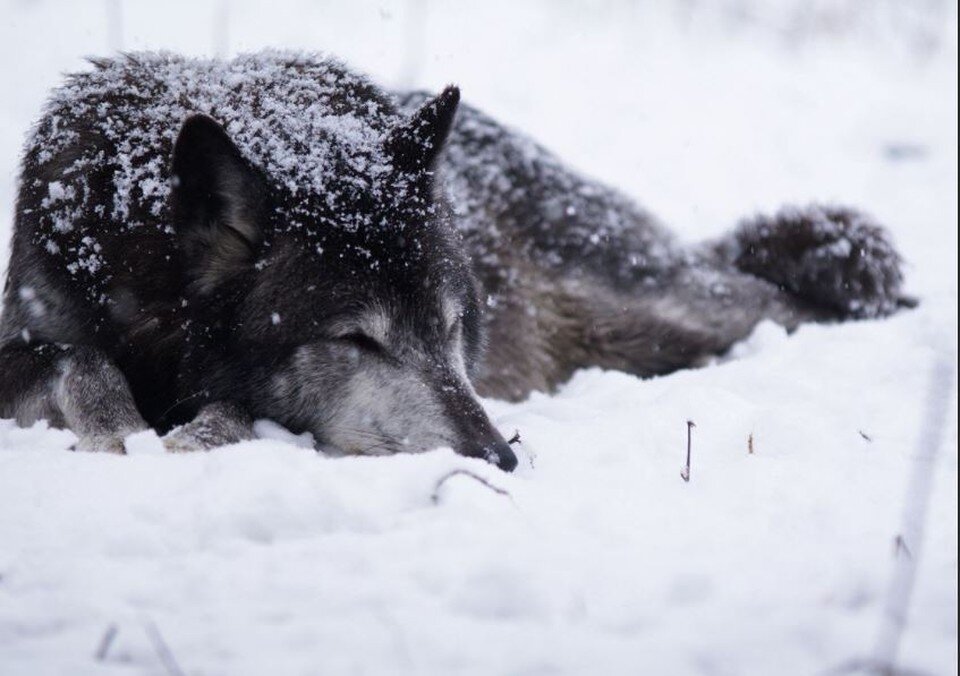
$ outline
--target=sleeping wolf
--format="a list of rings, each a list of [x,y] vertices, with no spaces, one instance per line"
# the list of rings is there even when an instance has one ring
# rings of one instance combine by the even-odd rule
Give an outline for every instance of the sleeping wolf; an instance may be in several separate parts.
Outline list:
[[[125,435],[153,426],[171,451],[206,448],[251,437],[251,420],[264,416],[311,435],[325,449],[346,454],[383,454],[447,446],[510,471],[518,460],[479,404],[478,395],[519,400],[533,390],[552,390],[580,367],[597,366],[647,376],[694,365],[729,348],[766,317],[792,329],[802,322],[884,316],[901,306],[901,262],[885,232],[856,210],[815,206],[743,221],[730,236],[693,248],[681,247],[654,219],[618,192],[576,174],[535,143],[459,102],[459,89],[450,86],[437,96],[386,93],[334,61],[308,55],[266,52],[225,62],[146,53],[101,60],[54,91],[25,148],[0,334],[0,415],[27,425],[43,417],[78,434],[77,449],[123,451]]]

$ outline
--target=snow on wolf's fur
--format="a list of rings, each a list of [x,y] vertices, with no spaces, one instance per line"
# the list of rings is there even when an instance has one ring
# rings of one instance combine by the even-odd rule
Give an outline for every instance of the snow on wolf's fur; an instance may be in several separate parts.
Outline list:
[[[351,181],[359,189],[377,191],[377,181],[390,167],[379,143],[386,130],[400,121],[393,108],[366,79],[343,68],[338,62],[289,52],[270,51],[226,61],[183,58],[169,53],[140,53],[127,58],[96,60],[93,71],[76,74],[54,93],[45,122],[29,145],[44,145],[41,165],[77,141],[72,125],[80,121],[93,122],[104,137],[118,144],[117,157],[104,157],[93,147],[73,161],[78,182],[82,180],[82,168],[113,161],[116,201],[110,216],[136,227],[139,208],[158,216],[163,210],[170,191],[167,161],[181,123],[191,113],[205,113],[221,123],[244,155],[263,169],[270,179],[280,182],[293,193],[309,189],[321,195],[333,179]],[[88,196],[81,185],[56,187],[50,203],[52,214],[66,215],[56,204],[70,205]]]
[[[221,123],[244,156],[262,170],[266,179],[283,187],[290,195],[323,195],[329,202],[348,191],[377,197],[391,165],[382,148],[383,135],[400,120],[391,103],[363,77],[351,73],[335,61],[291,53],[271,51],[226,61],[189,59],[165,53],[142,53],[125,58],[97,60],[92,71],[76,74],[56,90],[28,148],[40,148],[35,158],[40,172],[59,173],[65,178],[42,186],[42,178],[35,179],[33,189],[47,190],[40,228],[46,238],[42,245],[52,254],[66,255],[72,273],[89,272],[91,285],[102,281],[103,261],[99,259],[96,233],[71,232],[83,219],[77,217],[94,213],[122,228],[136,229],[151,223],[172,235],[168,202],[171,189],[169,159],[176,136],[185,118],[194,113],[205,113]],[[311,213],[307,200],[287,204],[292,228],[305,223],[351,229],[370,228],[369,216],[340,209],[334,222],[325,222],[323,213]],[[88,184],[89,171],[107,168],[114,202],[108,208],[95,202],[99,191]],[[80,144],[80,133],[93,124],[99,144]],[[301,234],[318,236],[318,231]]]
[[[82,214],[96,213],[128,229],[155,223],[169,231],[170,153],[182,122],[191,113],[204,113],[221,123],[244,156],[292,195],[322,195],[330,202],[345,190],[377,196],[392,166],[381,141],[403,118],[390,98],[369,82],[332,59],[293,52],[270,50],[225,61],[189,58],[167,53],[139,53],[125,58],[94,60],[94,69],[71,76],[53,95],[27,147],[40,149],[35,158],[42,175],[44,169],[63,178],[45,184],[37,177],[32,188],[45,192],[41,222],[44,248],[52,254],[65,255],[71,272],[97,278],[104,270],[95,233],[73,233]],[[499,232],[490,226],[490,214],[506,214],[524,200],[523,184],[538,185],[539,209],[525,226],[551,245],[523,252],[549,268],[591,258],[624,280],[658,274],[682,256],[668,232],[622,194],[578,176],[528,137],[506,129],[477,110],[463,106],[440,169],[458,217],[456,224],[485,254],[478,263],[490,268],[503,267],[495,250]],[[329,226],[353,229],[392,227],[390,223],[369,223],[369,214],[348,212],[328,203],[329,211],[312,212],[306,202],[293,205],[292,222],[315,225],[314,237]],[[94,201],[98,192],[87,183],[89,170],[109,168],[113,203],[108,209]],[[610,238],[631,230],[636,222],[624,222],[624,213],[645,222],[645,228],[627,248],[609,247]],[[78,144],[79,129],[94,124],[96,135],[112,146]],[[402,94],[402,112],[410,113],[427,99],[426,94]],[[508,176],[503,167],[523,172],[523,176]],[[335,221],[324,222],[325,213],[337,212]]]

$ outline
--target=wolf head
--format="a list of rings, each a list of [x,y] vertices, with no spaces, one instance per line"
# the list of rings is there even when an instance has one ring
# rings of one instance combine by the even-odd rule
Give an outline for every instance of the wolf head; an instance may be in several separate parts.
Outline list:
[[[484,412],[468,379],[481,350],[480,313],[476,281],[433,174],[434,163],[450,129],[459,99],[458,88],[451,87],[360,150],[339,148],[327,138],[315,140],[331,144],[330,167],[322,186],[277,183],[246,159],[223,128],[208,116],[193,116],[184,123],[174,146],[172,212],[188,302],[193,309],[189,351],[211,397],[241,399],[254,415],[275,419],[295,430],[309,430],[320,443],[351,455],[423,451],[446,445],[467,456],[482,457],[510,471],[517,459]]]

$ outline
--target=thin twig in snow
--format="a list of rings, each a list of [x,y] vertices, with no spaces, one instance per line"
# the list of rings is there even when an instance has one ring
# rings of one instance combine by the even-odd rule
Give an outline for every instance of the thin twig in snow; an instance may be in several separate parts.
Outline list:
[[[692,428],[695,427],[695,423],[691,420],[687,420],[687,445],[686,464],[681,473],[681,477],[685,482],[689,482],[691,474],[691,457],[692,435]]]
[[[521,436],[519,430],[515,429],[514,435],[506,442],[510,445],[521,443]],[[530,465],[531,469],[535,469],[535,461],[534,463],[535,456],[531,453],[527,453],[527,458]]]
[[[754,437],[752,433],[750,433],[748,437],[748,454],[754,454]]]
[[[912,553],[907,545],[903,536],[899,534],[894,538],[894,556],[897,557],[903,554],[912,558]]]
[[[118,632],[118,628],[116,624],[110,624],[105,631],[98,645],[98,647],[95,653],[95,659],[102,662],[106,657],[109,650]]]
[[[171,676],[185,676],[185,672],[183,672],[169,647],[163,638],[155,623],[147,621],[144,625],[144,629],[150,640],[156,653],[167,672]]]
[[[471,478],[498,494],[512,499],[511,494],[507,491],[494,485],[483,477],[468,470],[462,469],[455,469],[442,476],[435,485],[431,498],[432,502],[436,505],[439,501],[439,492],[445,482],[454,477],[460,475]]]

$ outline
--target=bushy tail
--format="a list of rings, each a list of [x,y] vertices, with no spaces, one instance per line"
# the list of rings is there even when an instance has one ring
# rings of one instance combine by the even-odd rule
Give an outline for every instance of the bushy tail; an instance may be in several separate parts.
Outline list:
[[[892,244],[888,232],[865,214],[847,207],[811,205],[805,207],[783,207],[774,216],[760,215],[742,220],[730,235],[717,246],[717,253],[741,270],[772,282],[815,305],[838,312],[842,317],[867,318],[886,316],[900,308],[916,306],[916,301],[903,295],[902,259]]]

